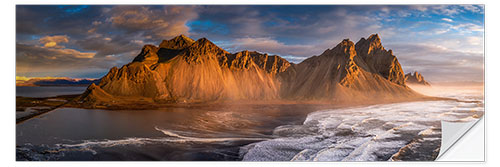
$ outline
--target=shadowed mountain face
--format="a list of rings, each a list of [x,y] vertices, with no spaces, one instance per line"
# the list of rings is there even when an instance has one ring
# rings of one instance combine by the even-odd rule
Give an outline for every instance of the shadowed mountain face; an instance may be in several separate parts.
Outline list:
[[[418,84],[427,86],[431,86],[430,85],[419,72],[415,71],[412,75],[412,73],[408,73],[405,75],[405,79],[408,84]]]
[[[357,54],[366,62],[367,66],[366,70],[379,74],[386,79],[394,83],[401,85],[405,85],[405,76],[403,72],[402,68],[397,58],[393,55],[392,50],[387,50],[382,46],[381,41],[378,34],[372,34],[368,39],[362,38],[355,44]]]
[[[343,101],[360,100],[376,98],[393,98],[419,96],[405,85],[405,80],[401,66],[391,50],[386,51],[381,44],[379,36],[375,34],[366,39],[362,38],[359,42],[355,44],[347,39],[331,49],[327,49],[323,54],[309,58],[298,64],[293,64],[278,56],[273,56],[253,51],[243,51],[235,53],[230,53],[220,48],[205,38],[195,41],[183,35],[162,42],[159,47],[152,45],[145,45],[139,55],[130,63],[120,68],[113,67],[98,85],[91,85],[85,94],[80,97],[80,102],[94,106],[107,104],[124,99],[128,101],[138,100],[158,103],[203,102],[241,100],[288,100]],[[104,99],[96,96],[102,95]]]

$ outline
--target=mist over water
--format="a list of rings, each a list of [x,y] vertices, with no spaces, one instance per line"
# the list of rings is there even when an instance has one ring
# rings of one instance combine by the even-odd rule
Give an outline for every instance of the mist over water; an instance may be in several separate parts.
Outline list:
[[[461,100],[407,102],[357,107],[330,109],[326,106],[297,104],[267,105],[232,105],[162,109],[145,111],[117,111],[62,108],[16,126],[16,160],[236,160],[259,161],[357,161],[416,160],[433,160],[439,151],[441,136],[440,121],[468,121],[480,118],[484,112],[482,87],[472,86],[451,87],[446,85],[441,87],[411,87],[427,95],[457,98]]]
[[[484,101],[484,82],[475,82],[473,83],[435,83],[431,86],[408,85],[413,89],[418,92],[429,96],[446,97],[453,98],[461,100],[473,100]]]

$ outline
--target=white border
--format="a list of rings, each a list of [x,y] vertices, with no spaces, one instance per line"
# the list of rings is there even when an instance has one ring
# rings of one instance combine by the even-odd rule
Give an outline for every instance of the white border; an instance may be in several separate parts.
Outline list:
[[[357,4],[361,5],[366,4],[484,4],[486,0],[461,0],[459,3],[455,0],[407,0],[403,1],[399,0],[379,0],[375,1],[365,0],[338,0],[334,1],[324,0],[313,0],[315,1],[307,0],[275,0],[271,1],[267,0],[214,0],[210,1],[198,0],[172,0],[168,1],[162,0],[149,0],[147,1],[129,0],[70,0],[72,1],[65,0],[17,0],[15,4]]]
[[[201,0],[177,0],[173,1],[157,0],[142,1],[132,0],[74,0],[70,1],[66,0],[19,0],[17,1],[2,1],[0,8],[2,15],[3,26],[1,28],[2,60],[1,70],[3,75],[1,85],[1,99],[4,109],[2,113],[0,122],[3,134],[1,144],[0,158],[3,166],[54,166],[58,167],[99,165],[116,167],[147,166],[174,166],[178,167],[187,166],[229,166],[233,167],[260,166],[330,166],[334,165],[349,166],[403,166],[405,167],[420,166],[500,166],[500,159],[498,155],[500,140],[497,127],[500,127],[498,119],[500,111],[496,101],[500,100],[498,86],[500,86],[498,77],[499,57],[498,52],[495,52],[498,47],[499,33],[500,28],[498,20],[500,9],[497,1],[475,0],[463,0],[459,2],[455,0],[379,0],[375,2],[367,0],[341,0],[337,1],[321,0],[309,1],[311,0],[279,0],[271,2],[268,0],[244,0],[234,1],[212,0],[211,3]],[[14,149],[15,141],[15,98],[15,84],[14,80],[15,76],[15,7],[16,4],[361,4],[459,4],[486,4],[485,25],[486,32],[485,53],[485,81],[486,115],[485,119],[486,125],[486,162],[379,162],[345,162],[341,163],[333,162],[316,162],[312,163],[294,162],[178,162],[15,162],[15,153]]]

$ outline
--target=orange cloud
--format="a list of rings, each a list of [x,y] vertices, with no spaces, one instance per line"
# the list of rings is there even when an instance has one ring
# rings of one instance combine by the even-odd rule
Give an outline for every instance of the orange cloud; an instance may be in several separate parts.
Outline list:
[[[51,48],[64,48],[64,46],[61,46],[57,44],[64,43],[68,43],[69,41],[69,37],[65,35],[56,35],[54,36],[46,36],[39,39],[39,41],[44,47]]]
[[[85,69],[98,67],[102,67],[104,65],[101,63],[107,63],[102,59],[95,59],[95,52],[83,52],[78,50],[67,48],[54,48],[35,45],[24,44],[16,43],[16,72],[26,72],[50,70],[62,71],[70,69]]]
[[[20,76],[16,76],[16,81],[27,81],[31,79],[68,79],[68,77],[53,77],[49,76],[43,77],[32,77]]]

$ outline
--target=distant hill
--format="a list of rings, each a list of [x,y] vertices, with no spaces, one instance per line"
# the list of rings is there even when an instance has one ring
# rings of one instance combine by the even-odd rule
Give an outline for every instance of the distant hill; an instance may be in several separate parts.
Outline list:
[[[114,67],[104,76],[98,84],[92,84],[84,94],[78,99],[78,103],[90,106],[105,106],[116,105],[136,101],[151,103],[189,103],[251,100],[264,101],[273,100],[329,102],[383,100],[423,97],[407,87],[402,68],[393,52],[384,48],[378,35],[374,34],[367,39],[363,38],[355,44],[347,38],[331,49],[328,49],[318,56],[311,57],[298,64],[291,63],[279,56],[251,51],[243,51],[235,53],[229,53],[205,38],[193,40],[188,37],[181,35],[169,40],[163,40],[159,46],[145,45],[137,57],[130,63],[125,65],[120,68]]]
[[[430,86],[430,85],[419,72],[415,71],[414,73],[408,73],[405,75],[405,79],[408,84],[416,84],[421,85]]]
[[[99,79],[76,79],[65,77],[46,77],[34,78],[16,77],[16,86],[88,86],[93,83],[97,84],[99,83]]]

